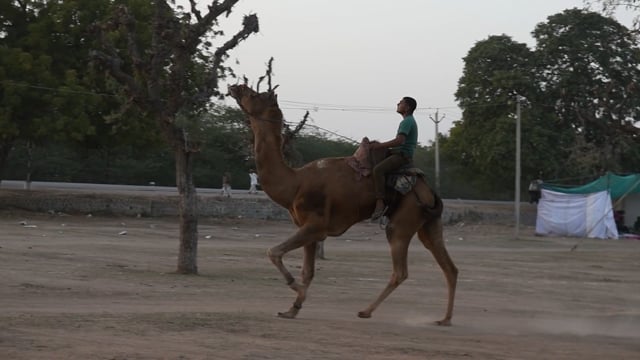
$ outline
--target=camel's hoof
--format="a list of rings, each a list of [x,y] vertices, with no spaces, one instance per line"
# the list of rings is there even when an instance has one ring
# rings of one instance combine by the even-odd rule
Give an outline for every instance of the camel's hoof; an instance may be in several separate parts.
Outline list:
[[[358,311],[358,317],[363,318],[371,318],[371,312],[364,311],[360,311],[359,313]]]
[[[278,312],[277,315],[278,317],[288,319],[294,319],[296,315],[292,312],[290,311],[286,311],[288,312]]]
[[[436,321],[435,324],[439,326],[451,326],[451,321],[448,319],[444,319],[442,320]]]

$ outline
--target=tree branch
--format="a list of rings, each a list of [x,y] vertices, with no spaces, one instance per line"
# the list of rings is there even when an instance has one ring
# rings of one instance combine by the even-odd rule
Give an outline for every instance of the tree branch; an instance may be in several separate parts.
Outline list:
[[[146,98],[144,95],[142,90],[138,85],[133,77],[123,71],[121,66],[123,62],[119,57],[110,55],[100,51],[95,50],[90,53],[91,57],[111,75],[116,81],[125,86],[126,90],[129,94],[133,101],[140,104],[146,102]]]
[[[273,70],[272,66],[274,59],[275,58],[271,57],[267,64],[267,69],[265,75],[260,77],[259,78],[256,88],[256,92],[259,92],[259,87],[262,81],[266,78],[268,79],[268,91],[270,92],[275,90],[278,86],[274,87],[272,89],[272,78]]]
[[[210,75],[207,79],[207,85],[205,90],[198,95],[208,98],[213,95],[219,95],[218,86],[219,77],[222,72],[221,65],[224,60],[228,57],[228,51],[236,47],[240,42],[244,40],[250,35],[259,31],[259,26],[257,14],[252,14],[244,17],[243,22],[243,28],[223,45],[216,50],[213,56],[213,62]]]
[[[232,9],[239,0],[225,0],[222,4],[215,0],[208,7],[209,12],[203,17],[199,11],[195,10],[197,22],[192,25],[188,32],[188,37],[185,42],[190,51],[194,51],[200,40],[211,28],[216,22],[219,16],[225,13],[227,17],[231,12]],[[195,0],[189,0],[192,5],[192,13],[195,8],[194,4]]]
[[[95,50],[90,52],[91,57],[97,64],[101,66],[117,81],[123,85],[133,101],[137,103],[142,103],[146,101],[146,97],[143,90],[141,89],[133,76],[126,73],[122,68],[124,61],[120,56],[116,47],[107,35],[107,32],[118,30],[120,27],[125,29],[128,42],[128,47],[137,70],[142,71],[143,62],[139,55],[138,48],[133,36],[135,29],[135,20],[128,12],[126,8],[121,6],[117,8],[111,20],[96,27],[104,51]],[[128,26],[121,26],[126,23]]]
[[[191,12],[195,17],[198,22],[201,22],[202,20],[202,16],[199,10],[197,10],[196,1],[194,0],[189,0],[191,10],[190,10]]]

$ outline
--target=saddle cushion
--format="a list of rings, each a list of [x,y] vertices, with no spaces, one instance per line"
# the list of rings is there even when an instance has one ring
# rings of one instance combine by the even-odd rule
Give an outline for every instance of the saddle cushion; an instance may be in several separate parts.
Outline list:
[[[372,172],[372,168],[371,163],[369,159],[369,151],[370,151],[368,138],[367,140],[363,139],[355,153],[351,156],[345,158],[345,160],[349,166],[353,168],[356,171],[358,179],[369,176]]]
[[[403,195],[407,193],[413,188],[417,181],[418,177],[424,177],[424,172],[418,168],[412,167],[387,174],[386,179],[386,186],[391,188],[397,191]]]
[[[355,170],[358,179],[371,175],[374,164],[382,160],[385,156],[384,152],[377,151],[373,153],[371,152],[368,139],[364,138],[356,151],[352,156],[344,158],[348,165]],[[425,174],[421,169],[414,167],[410,164],[386,175],[386,179],[385,183],[387,187],[394,189],[404,195],[412,189],[416,182],[419,176],[424,178]]]

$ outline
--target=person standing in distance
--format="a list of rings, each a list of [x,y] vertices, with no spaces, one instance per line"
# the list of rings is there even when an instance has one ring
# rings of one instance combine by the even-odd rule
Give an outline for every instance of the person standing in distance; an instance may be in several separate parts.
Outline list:
[[[413,115],[414,112],[417,107],[417,103],[415,99],[411,97],[403,97],[397,105],[396,112],[400,114],[403,119],[399,124],[395,139],[384,142],[375,142],[370,144],[370,149],[387,148],[389,155],[382,161],[373,168],[373,177],[376,200],[376,207],[370,219],[375,220],[383,216],[386,210],[384,202],[385,188],[385,176],[386,174],[412,162],[414,152],[417,145],[418,127]]]
[[[254,169],[250,169],[249,175],[250,179],[250,185],[249,194],[257,194],[258,176]]]
[[[221,194],[222,196],[231,197],[231,176],[229,172],[225,172],[223,175],[222,180],[222,185]]]

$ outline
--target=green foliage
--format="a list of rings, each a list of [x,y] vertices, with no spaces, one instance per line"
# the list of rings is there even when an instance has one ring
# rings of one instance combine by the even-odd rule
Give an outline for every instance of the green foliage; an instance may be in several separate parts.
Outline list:
[[[469,185],[494,198],[501,198],[513,191],[515,167],[515,123],[516,103],[521,95],[522,157],[522,186],[541,172],[546,179],[581,176],[598,172],[604,169],[621,172],[636,171],[640,166],[637,155],[640,150],[639,131],[632,124],[639,121],[640,98],[637,86],[640,82],[640,58],[634,35],[614,20],[594,13],[573,9],[549,17],[547,22],[539,24],[533,33],[538,45],[534,51],[504,35],[491,37],[476,44],[465,58],[465,65],[456,96],[463,110],[463,120],[455,123],[442,147],[443,158],[453,163],[458,177],[469,179]]]
[[[143,185],[152,181],[158,184],[167,186],[175,184],[175,168],[172,154],[166,150],[159,149],[142,151],[137,147],[126,145],[118,145],[109,149],[98,149],[91,147],[81,147],[76,144],[56,142],[47,142],[34,147],[32,153],[32,161],[31,168],[28,167],[29,159],[26,142],[18,141],[8,160],[6,179],[26,179],[30,172],[32,181],[51,181],[74,182],[105,183]]]
[[[613,19],[596,13],[573,9],[549,17],[547,22],[538,25],[533,33],[537,41],[537,67],[544,92],[547,97],[555,100],[555,110],[562,123],[575,130],[575,140],[569,151],[569,160],[577,165],[577,172],[597,173],[603,170],[618,172],[632,171],[640,166],[640,159],[628,157],[629,152],[637,148],[640,135],[633,125],[640,117],[640,89],[635,89],[640,82],[640,50],[637,45],[637,40],[628,29]]]
[[[443,157],[461,165],[459,170],[466,179],[472,178],[483,191],[491,193],[501,193],[506,189],[513,189],[513,175],[515,171],[515,155],[516,103],[520,95],[525,108],[533,108],[532,102],[540,100],[540,94],[535,85],[535,68],[533,52],[524,44],[515,42],[505,35],[491,37],[476,44],[464,59],[466,64],[456,95],[463,110],[463,119],[455,123],[450,133],[450,139],[443,144]],[[562,132],[557,126],[553,126],[554,117],[542,107],[534,111],[524,111],[522,118],[522,131],[523,137],[522,150],[524,167],[523,172],[524,177],[533,176],[539,172],[548,161],[550,153],[543,149],[552,149]]]
[[[148,118],[130,109],[114,115],[114,109],[119,109],[116,87],[90,65],[89,53],[96,45],[97,38],[93,32],[93,25],[108,14],[113,1],[105,0],[85,0],[49,1],[19,1],[3,2],[0,36],[0,148],[11,149],[14,141],[19,140],[36,144],[54,141],[75,143],[81,147],[88,145],[107,148],[127,141],[138,146],[155,146],[158,138],[158,129],[149,126]],[[0,175],[5,167],[5,158],[0,151]],[[135,122],[121,122],[122,117],[137,118]]]

